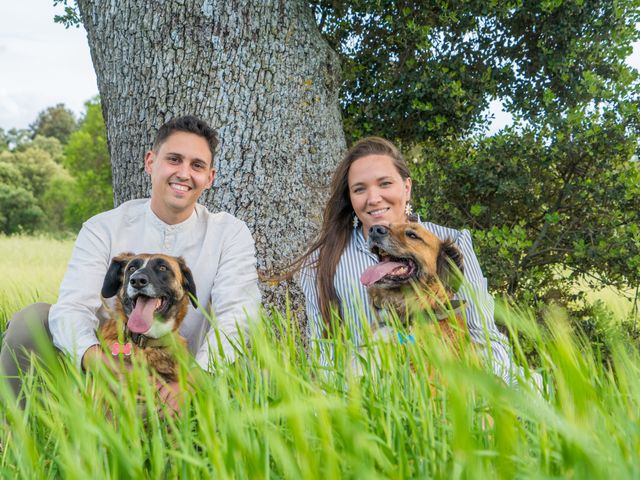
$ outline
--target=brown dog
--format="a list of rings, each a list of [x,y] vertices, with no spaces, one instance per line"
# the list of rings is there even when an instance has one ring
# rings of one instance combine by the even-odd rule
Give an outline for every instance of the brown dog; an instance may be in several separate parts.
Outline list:
[[[440,329],[450,339],[456,343],[461,332],[466,332],[464,321],[458,310],[465,305],[450,301],[460,286],[463,269],[463,255],[451,240],[443,241],[418,223],[402,223],[388,226],[375,225],[370,228],[368,240],[371,251],[379,257],[380,263],[368,268],[361,276],[361,282],[367,287],[372,304],[378,308],[394,308],[403,320],[408,322],[416,311],[430,310],[434,312]],[[455,317],[458,328],[453,327],[448,320],[452,308],[456,312]]]
[[[178,330],[187,312],[191,294],[191,303],[196,307],[196,291],[192,274],[182,258],[158,254],[139,254],[123,253],[113,258],[104,280],[101,293],[104,298],[116,297],[116,306],[111,319],[99,330],[99,335],[111,350],[112,355],[117,356],[123,354],[128,362],[130,356],[143,354],[152,373],[156,373],[166,381],[176,381],[178,368],[175,348],[186,349],[186,341],[179,335]]]

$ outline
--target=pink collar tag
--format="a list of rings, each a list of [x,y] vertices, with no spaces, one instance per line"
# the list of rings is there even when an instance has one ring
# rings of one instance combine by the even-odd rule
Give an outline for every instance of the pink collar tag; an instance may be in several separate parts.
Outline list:
[[[126,356],[131,356],[132,346],[130,342],[125,343],[127,344],[122,344],[116,341],[111,346],[111,354],[114,356],[118,356],[116,355],[122,354]]]

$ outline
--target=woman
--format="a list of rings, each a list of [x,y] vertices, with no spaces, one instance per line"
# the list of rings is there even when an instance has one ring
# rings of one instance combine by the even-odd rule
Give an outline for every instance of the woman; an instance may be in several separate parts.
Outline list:
[[[371,225],[404,222],[411,218],[411,180],[407,165],[398,149],[387,140],[377,137],[369,137],[359,141],[348,150],[333,176],[330,197],[325,208],[320,234],[298,264],[302,266],[300,281],[306,300],[311,340],[322,338],[332,310],[339,313],[357,345],[363,341],[363,318],[373,325],[375,313],[369,303],[366,288],[358,281],[362,272],[378,260],[369,250],[366,242]],[[458,231],[426,222],[424,226],[442,239],[451,238],[464,255],[465,275],[466,281],[456,297],[467,301],[467,325],[472,341],[485,346],[489,337],[491,344],[491,355],[494,371],[508,383],[512,383],[512,359],[506,338],[497,330],[493,317],[493,299],[488,293],[486,280],[483,276],[472,246],[471,237],[467,230]],[[484,347],[484,353],[488,355],[489,349]],[[487,331],[483,328],[483,318]]]

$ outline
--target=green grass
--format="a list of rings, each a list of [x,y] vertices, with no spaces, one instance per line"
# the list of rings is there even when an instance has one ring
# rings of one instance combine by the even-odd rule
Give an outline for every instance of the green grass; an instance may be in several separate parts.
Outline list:
[[[315,348],[309,356],[301,345],[297,323],[285,313],[275,313],[257,323],[250,333],[250,346],[233,365],[218,364],[215,376],[197,377],[195,393],[189,394],[183,416],[174,421],[157,416],[157,400],[140,367],[133,372],[127,383],[117,382],[104,373],[89,378],[52,356],[27,379],[28,401],[24,412],[15,408],[5,389],[0,388],[3,407],[0,420],[0,478],[322,478],[624,478],[640,478],[640,388],[640,353],[611,337],[612,364],[604,366],[586,342],[572,334],[560,310],[550,310],[546,329],[540,329],[527,312],[501,307],[497,313],[515,335],[518,331],[535,345],[548,388],[543,395],[528,387],[508,388],[481,366],[471,351],[459,360],[426,329],[416,329],[417,343],[407,347],[394,344],[379,345],[379,358],[365,351],[360,361],[366,375],[356,376],[352,366],[353,349],[347,340],[335,340],[335,364],[323,368]],[[25,290],[19,299],[1,291],[4,312],[36,300],[52,300],[49,292],[57,290],[63,265],[68,243],[48,245],[47,241],[23,238],[11,247],[17,255],[24,244],[41,252],[32,261],[52,267],[23,264],[16,274]],[[0,249],[6,244],[14,239],[0,239]]]
[[[600,301],[604,303],[612,312],[617,318],[624,318],[631,315],[633,307],[633,300],[636,294],[635,289],[629,289],[621,291],[612,287],[605,287],[596,291],[585,289],[588,291],[586,298],[589,303]]]
[[[43,237],[16,236],[10,237],[0,235],[0,296],[0,330],[4,331],[6,322],[14,312],[35,301],[41,301],[52,303],[56,300],[59,286],[65,271],[73,246],[73,240],[56,240]]]

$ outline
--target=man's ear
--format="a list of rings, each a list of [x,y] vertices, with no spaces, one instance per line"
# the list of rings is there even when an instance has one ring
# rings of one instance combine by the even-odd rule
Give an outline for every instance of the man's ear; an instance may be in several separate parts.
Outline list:
[[[183,281],[182,282],[183,289],[190,294],[190,300],[194,308],[198,309],[197,301],[197,297],[196,288],[192,273],[190,269],[187,266],[183,258],[179,256],[178,262],[180,266]]]
[[[458,291],[462,282],[464,274],[464,265],[462,253],[450,238],[441,243],[440,250],[438,254],[436,270],[439,278],[443,285],[454,293]]]
[[[215,168],[212,167],[210,170],[210,177],[208,182],[205,188],[210,188],[212,185],[215,178],[216,172]]]
[[[144,162],[144,169],[146,173],[151,174],[152,172],[152,166],[155,159],[155,153],[152,151],[154,150],[150,150],[145,153]]]
[[[106,274],[101,291],[102,298],[110,298],[117,294],[122,285],[124,276],[124,268],[135,254],[126,252],[128,253],[122,253],[112,259],[111,263]]]

